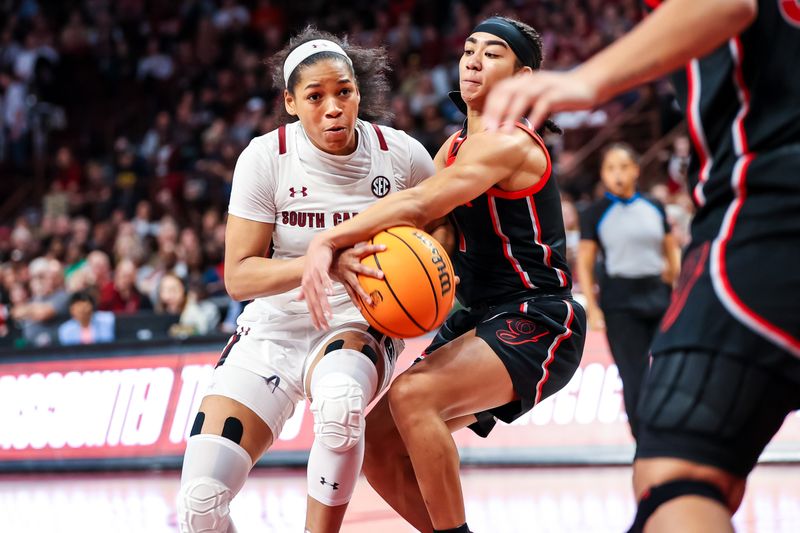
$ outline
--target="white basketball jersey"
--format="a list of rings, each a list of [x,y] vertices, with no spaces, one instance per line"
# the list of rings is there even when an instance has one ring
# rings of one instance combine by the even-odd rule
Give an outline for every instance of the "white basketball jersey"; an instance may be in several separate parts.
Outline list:
[[[303,256],[310,241],[316,233],[347,220],[388,194],[413,186],[434,173],[432,160],[421,144],[401,131],[357,120],[358,146],[354,153],[343,156],[331,155],[314,147],[298,121],[254,139],[239,157],[234,174],[229,213],[242,218],[274,224],[272,258],[288,259]],[[258,321],[256,313],[280,310],[288,314],[308,314],[305,302],[296,300],[299,288],[281,294],[257,299],[245,309],[241,318],[251,321]],[[351,303],[342,285],[337,283],[330,301],[335,313],[354,311],[348,319],[361,316]]]

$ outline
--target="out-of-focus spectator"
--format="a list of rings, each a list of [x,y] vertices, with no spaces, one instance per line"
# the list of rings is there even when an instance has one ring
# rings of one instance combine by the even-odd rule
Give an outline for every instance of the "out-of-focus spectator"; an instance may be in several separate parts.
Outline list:
[[[24,82],[20,81],[16,76],[8,72],[0,72],[0,87],[3,91],[2,108],[2,120],[0,128],[4,130],[3,138],[7,138],[10,159],[16,168],[22,168],[28,164],[29,153],[28,132],[29,128],[28,111],[28,90]]]
[[[172,58],[162,50],[162,46],[157,37],[151,37],[147,43],[147,55],[140,60],[137,70],[137,78],[143,80],[150,78],[163,81],[169,79],[172,75],[174,71],[174,64]]]
[[[72,294],[69,300],[69,313],[72,318],[59,326],[58,331],[58,338],[61,345],[93,344],[114,341],[115,318],[113,313],[102,311],[95,311],[95,305],[93,297],[85,290]]]
[[[142,200],[137,203],[134,217],[132,220],[136,233],[142,238],[157,235],[159,226],[158,224],[152,220],[152,204],[147,200]]]
[[[250,12],[243,6],[238,4],[237,0],[223,0],[221,8],[216,13],[213,18],[213,22],[216,27],[223,31],[238,30],[247,26],[250,21]]]
[[[98,309],[105,311],[111,311],[115,313],[130,313],[152,309],[152,305],[148,297],[140,293],[136,287],[136,266],[130,259],[124,259],[118,263],[114,272],[114,281],[111,290],[105,293],[101,293],[101,298],[98,305]]]
[[[97,292],[100,296],[110,293],[113,289],[112,269],[109,257],[104,251],[96,250],[89,253],[87,257],[87,267],[92,277],[94,287],[96,287]]]
[[[11,317],[21,323],[23,337],[27,343],[37,346],[42,346],[50,344],[55,340],[55,328],[68,310],[68,303],[69,297],[63,286],[63,272],[60,262],[54,259],[40,257],[31,262],[28,268],[30,277],[31,297],[30,301],[18,304],[11,308]]]
[[[566,240],[566,245],[567,261],[570,267],[570,272],[576,272],[576,263],[578,250],[580,239],[580,225],[578,211],[573,201],[566,196],[562,195],[561,203],[563,220],[564,220]],[[575,280],[578,285],[581,280]]]
[[[675,138],[670,156],[667,163],[667,171],[669,192],[673,194],[686,190],[688,169],[691,161],[691,149],[688,137],[682,135]]]
[[[195,291],[187,291],[183,281],[176,274],[168,273],[161,277],[158,293],[159,297],[155,307],[157,312],[171,314],[180,316],[179,323],[170,329],[170,335],[180,337],[195,335],[204,335],[212,332],[220,321],[220,314],[215,305],[207,301],[200,300]]]

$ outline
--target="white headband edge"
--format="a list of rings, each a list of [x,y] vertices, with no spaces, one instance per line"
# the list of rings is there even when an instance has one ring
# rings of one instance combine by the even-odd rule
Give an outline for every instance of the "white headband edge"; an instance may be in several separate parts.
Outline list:
[[[291,75],[298,66],[309,57],[318,53],[327,52],[332,52],[340,55],[344,57],[352,67],[352,61],[345,51],[337,44],[329,40],[321,39],[308,41],[295,48],[287,57],[284,63],[283,72],[285,85],[288,87],[288,81]]]

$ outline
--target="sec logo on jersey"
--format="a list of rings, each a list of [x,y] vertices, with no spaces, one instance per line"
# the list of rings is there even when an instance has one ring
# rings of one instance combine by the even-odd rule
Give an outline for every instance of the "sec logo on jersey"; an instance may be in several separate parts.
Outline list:
[[[378,176],[372,180],[371,188],[372,192],[376,197],[381,198],[385,197],[390,191],[391,185],[389,181],[386,177],[382,176]]]

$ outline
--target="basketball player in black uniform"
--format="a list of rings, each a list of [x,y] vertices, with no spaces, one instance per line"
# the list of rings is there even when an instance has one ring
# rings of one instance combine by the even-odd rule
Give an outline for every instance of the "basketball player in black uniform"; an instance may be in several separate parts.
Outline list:
[[[584,342],[585,312],[571,297],[571,277],[565,258],[565,234],[559,195],[547,150],[538,134],[524,122],[517,122],[511,133],[485,133],[481,121],[481,108],[491,86],[504,78],[538,69],[542,61],[541,40],[531,26],[498,16],[481,22],[466,40],[460,64],[460,94],[455,97],[467,114],[466,126],[445,143],[434,160],[438,172],[418,186],[387,197],[349,221],[317,235],[307,250],[303,287],[313,317],[325,328],[327,303],[323,292],[330,282],[328,273],[333,250],[371,238],[377,231],[396,225],[422,226],[451,213],[457,233],[453,262],[459,277],[458,299],[468,308],[457,312],[446,321],[422,360],[401,375],[368,417],[365,472],[371,484],[391,506],[421,531],[468,532],[459,477],[459,456],[450,431],[469,425],[478,434],[486,436],[498,419],[510,422],[568,383],[579,364]]]
[[[731,516],[742,500],[747,475],[787,415],[800,407],[800,135],[800,71],[796,67],[800,46],[800,6],[795,0],[670,0],[659,6],[652,0],[651,7],[658,7],[639,27],[585,64],[567,74],[534,75],[496,88],[487,104],[487,125],[493,129],[509,114],[514,117],[530,109],[534,123],[554,110],[586,108],[639,83],[685,65],[675,78],[698,157],[694,169],[693,195],[698,208],[692,227],[692,243],[685,258],[681,278],[652,349],[654,360],[638,410],[640,433],[633,479],[640,507],[631,531],[732,531]]]

